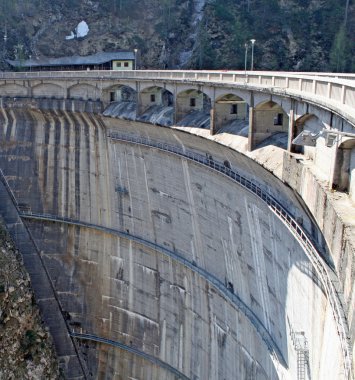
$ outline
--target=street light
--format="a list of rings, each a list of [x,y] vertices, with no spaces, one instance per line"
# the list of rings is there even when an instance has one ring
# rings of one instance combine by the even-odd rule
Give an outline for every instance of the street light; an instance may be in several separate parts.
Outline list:
[[[135,47],[134,52],[135,63],[134,66],[134,70],[137,70],[137,55],[138,49],[136,48]]]
[[[247,63],[248,47],[248,43],[245,43],[245,80],[247,77]]]
[[[252,52],[251,67],[251,71],[253,71],[254,67],[254,45],[256,41],[255,39],[251,39],[250,41],[252,45],[251,44],[252,48]]]

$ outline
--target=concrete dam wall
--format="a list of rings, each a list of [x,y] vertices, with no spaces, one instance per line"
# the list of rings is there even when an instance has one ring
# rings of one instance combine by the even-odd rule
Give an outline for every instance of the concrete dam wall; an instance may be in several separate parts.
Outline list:
[[[291,190],[253,160],[214,142],[173,129],[102,117],[90,113],[1,107],[0,118],[1,148],[0,163],[8,188],[8,203],[13,203],[22,220],[7,225],[23,225],[39,257],[46,276],[32,275],[33,287],[49,286],[59,318],[51,327],[60,361],[67,378],[134,379],[346,379],[341,344],[326,289],[297,238],[276,215],[262,196],[256,196],[216,167],[217,162],[247,178],[290,212],[316,244],[324,262],[332,263],[331,256],[315,223]],[[45,320],[48,313],[43,300],[42,311]]]

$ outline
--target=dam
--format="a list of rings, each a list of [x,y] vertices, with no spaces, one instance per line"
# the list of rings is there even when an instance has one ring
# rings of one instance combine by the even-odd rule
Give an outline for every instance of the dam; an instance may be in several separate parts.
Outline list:
[[[250,73],[247,84],[242,74],[230,73],[232,84],[222,77],[225,73],[132,72],[105,78],[106,73],[10,73],[0,80],[1,170],[0,177],[1,215],[22,255],[44,320],[51,332],[63,374],[70,379],[350,379],[352,375],[354,280],[354,160],[354,93],[353,78],[314,78],[307,74],[297,76],[282,74]],[[312,147],[306,145],[300,153],[291,141],[304,129],[320,132],[321,128],[344,133],[344,139],[329,147],[323,137]],[[143,117],[151,105],[168,108],[169,121],[155,126]],[[124,100],[130,116],[124,121],[116,109]],[[223,132],[230,121],[242,126],[236,134]],[[199,111],[197,126],[186,122],[193,112]],[[271,145],[278,134],[284,134],[282,147]],[[280,82],[285,78],[288,87],[284,90]]]

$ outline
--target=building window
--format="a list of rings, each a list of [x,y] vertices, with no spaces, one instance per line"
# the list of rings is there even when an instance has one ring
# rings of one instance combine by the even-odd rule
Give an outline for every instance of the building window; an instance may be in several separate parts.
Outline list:
[[[115,92],[110,92],[110,102],[116,101],[115,100]]]
[[[124,62],[124,67],[128,67],[129,65],[129,63],[128,62]]]
[[[283,124],[283,115],[282,113],[278,113],[274,118],[274,125],[277,126],[282,126]]]
[[[237,114],[238,112],[238,106],[237,104],[233,104],[232,103],[231,108],[230,114]]]
[[[190,107],[195,107],[196,105],[196,98],[190,98]]]
[[[150,100],[151,102],[155,102],[156,101],[155,94],[151,94],[150,96]]]
[[[116,62],[116,67],[121,67],[121,62]]]

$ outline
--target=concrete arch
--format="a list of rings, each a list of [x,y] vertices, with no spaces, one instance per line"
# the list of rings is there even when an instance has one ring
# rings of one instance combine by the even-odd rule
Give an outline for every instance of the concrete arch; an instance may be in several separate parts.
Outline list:
[[[215,88],[214,97],[215,101],[228,94],[230,94],[238,97],[244,101],[249,105],[251,100],[251,95],[250,91],[246,91],[241,89],[229,88]]]
[[[176,86],[173,85],[168,83],[155,81],[153,82],[141,82],[139,86],[140,91],[143,91],[149,88],[156,87],[162,88],[168,91],[173,94],[177,91],[175,91]]]
[[[32,95],[35,97],[46,97],[46,98],[50,97],[61,98],[65,98],[65,94],[66,92],[64,88],[56,84],[52,83],[41,83],[32,87]]]
[[[103,91],[102,99],[105,104],[108,104],[112,102],[132,102],[136,103],[137,101],[137,93],[136,89],[131,86],[123,84],[117,84],[106,88]]]
[[[341,137],[346,141],[341,142],[338,148],[336,159],[335,168],[334,178],[333,183],[333,188],[335,188],[339,191],[348,192],[350,197],[354,202],[355,198],[355,139],[351,138]]]
[[[140,89],[138,96],[137,108],[137,112],[138,120],[166,126],[170,126],[174,124],[174,108],[175,98],[173,92],[169,91],[164,87],[153,84],[149,86],[145,86],[144,89]]]
[[[144,113],[147,109],[153,106],[159,106],[166,107],[173,106],[174,102],[174,96],[172,92],[162,87],[158,86],[150,86],[140,91],[139,96],[140,114]]]
[[[226,93],[218,96],[215,101],[214,106],[214,114],[212,126],[212,134],[215,134],[225,126],[230,126],[230,128],[233,128],[234,133],[239,134],[244,128],[243,123],[237,123],[239,124],[234,126],[236,120],[242,120],[246,121],[248,118],[248,106],[247,102],[237,95],[233,93]]]
[[[218,102],[245,102],[242,98],[235,94],[231,93],[228,93],[218,96],[215,101]]]
[[[265,100],[258,103],[253,110],[252,121],[251,119],[253,132],[251,144],[252,147],[256,147],[262,143],[262,146],[267,145],[275,145],[287,149],[287,144],[288,134],[289,116],[279,104],[270,99],[269,100]]]
[[[116,84],[106,88],[103,92],[102,98],[103,103],[106,107],[103,113],[106,116],[131,120],[135,120],[137,116],[138,102],[139,97],[137,91],[133,87],[123,84]]]
[[[209,115],[211,108],[211,97],[206,94],[206,93],[194,88],[190,88],[184,90],[177,93],[176,98],[176,122],[182,122],[184,126],[184,120],[182,120],[188,115],[200,113],[201,114]],[[192,120],[188,120],[187,123],[194,125]]]
[[[308,131],[315,135],[319,133],[325,127],[321,120],[313,113],[306,113],[295,120],[293,131],[292,140],[294,139],[304,131]],[[291,151],[296,153],[305,154],[310,158],[314,158],[314,153],[315,149],[314,147],[297,145],[292,145]]]
[[[309,113],[301,116],[295,122],[293,130],[293,136],[295,137],[304,131],[310,131],[315,137],[315,145],[311,146],[303,145],[305,146],[297,146],[293,145],[291,151],[302,154],[313,161],[318,170],[318,173],[322,176],[324,180],[332,180],[335,168],[332,162],[334,154],[330,151],[337,148],[335,143],[334,146],[327,146],[326,135],[319,135],[323,129],[328,129],[323,120],[319,118],[314,114]]]
[[[91,99],[93,100],[100,99],[101,95],[101,93],[100,89],[92,85],[85,83],[80,83],[69,87],[68,91],[69,97],[70,98],[87,100]]]
[[[14,83],[12,84],[5,84],[0,86],[0,95],[3,96],[28,96],[29,94],[29,89],[23,86]]]

